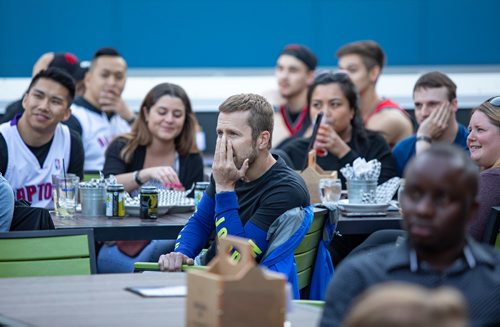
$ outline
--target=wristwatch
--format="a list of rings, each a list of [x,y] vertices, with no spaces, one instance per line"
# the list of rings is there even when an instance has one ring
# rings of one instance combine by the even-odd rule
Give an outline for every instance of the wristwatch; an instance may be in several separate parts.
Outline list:
[[[416,142],[422,141],[426,142],[430,144],[432,143],[432,139],[430,137],[423,135],[421,135],[416,137]]]
[[[138,170],[134,172],[133,176],[136,183],[140,186],[144,184],[139,178],[139,173],[140,171]]]

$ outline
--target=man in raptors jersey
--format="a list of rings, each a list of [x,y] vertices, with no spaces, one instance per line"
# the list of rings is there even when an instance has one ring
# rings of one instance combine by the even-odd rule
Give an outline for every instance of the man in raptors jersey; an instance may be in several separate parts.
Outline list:
[[[24,97],[22,104],[26,111],[20,116],[16,116],[13,120],[0,125],[0,171],[11,185],[17,200],[23,199],[31,202],[33,206],[45,208],[52,207],[52,174],[62,174],[64,168],[69,173],[74,173],[82,178],[84,157],[82,142],[78,134],[59,122],[69,119],[71,113],[70,106],[75,93],[75,85],[73,79],[66,73],[56,68],[47,68],[34,76]]]
[[[85,152],[85,171],[95,171],[102,170],[105,159],[105,151],[108,145],[115,136],[128,132],[135,118],[134,114],[129,109],[121,96],[125,86],[127,65],[124,59],[114,48],[103,48],[96,52],[84,80],[85,90],[83,97],[76,97],[72,107],[72,117],[67,123],[70,128],[79,132],[81,136]]]
[[[276,148],[281,148],[288,139],[295,136],[302,136],[311,124],[309,112],[307,104],[307,91],[314,78],[314,72],[317,65],[317,58],[311,50],[304,46],[296,44],[292,44],[285,47],[279,55],[276,65],[275,75],[278,83],[280,96],[284,101],[278,105],[274,105],[275,115],[275,121],[273,139]]]

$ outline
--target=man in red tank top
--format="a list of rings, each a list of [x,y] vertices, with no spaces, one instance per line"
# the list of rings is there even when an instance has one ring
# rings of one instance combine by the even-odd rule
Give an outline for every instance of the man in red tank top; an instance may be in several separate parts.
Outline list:
[[[373,130],[381,132],[391,147],[403,139],[413,134],[413,125],[409,116],[401,106],[389,99],[385,99],[379,96],[376,91],[376,84],[385,62],[385,56],[381,47],[375,41],[359,41],[344,45],[337,52],[338,64],[339,68],[347,72],[358,89],[360,101],[361,114],[367,129]]]
[[[292,44],[285,47],[280,54],[277,60],[275,74],[278,84],[279,92],[283,102],[274,106],[275,114],[275,123],[273,137],[273,145],[279,147],[281,143],[294,136],[302,136],[311,124],[306,98],[308,88],[314,78],[314,72],[317,65],[317,59],[310,49],[302,45]]]

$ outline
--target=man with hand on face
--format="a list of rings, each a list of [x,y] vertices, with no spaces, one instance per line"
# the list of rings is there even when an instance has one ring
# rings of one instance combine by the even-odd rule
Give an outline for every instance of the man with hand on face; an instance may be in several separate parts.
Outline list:
[[[456,288],[466,299],[472,326],[500,326],[500,252],[492,247],[477,243],[467,235],[468,225],[478,207],[477,197],[479,180],[479,169],[466,153],[454,146],[446,144],[435,145],[412,160],[405,171],[406,184],[401,199],[403,226],[407,233],[407,238],[401,245],[389,244],[348,258],[339,265],[328,288],[321,326],[340,326],[353,301],[363,292],[372,286],[391,281],[405,282],[431,288],[444,286]]]
[[[8,181],[14,191],[17,200],[25,200],[32,203],[32,207],[52,208],[52,175],[59,175],[63,173],[72,173],[83,178],[83,147],[79,135],[60,122],[69,119],[71,112],[69,107],[75,94],[75,85],[71,76],[56,68],[47,68],[34,76],[22,102],[25,111],[22,116],[0,125],[0,171]]]
[[[125,86],[127,65],[124,59],[114,48],[102,48],[95,53],[88,72],[85,77],[85,92],[83,97],[77,97],[72,106],[72,117],[66,124],[81,134],[85,152],[85,171],[95,171],[102,170],[105,159],[105,150],[112,139],[116,136],[130,131],[130,126],[136,117],[129,109],[121,96]]]
[[[399,176],[402,176],[404,170],[407,163],[414,155],[422,152],[431,146],[432,143],[443,143],[454,144],[462,148],[467,151],[467,140],[468,132],[466,127],[456,121],[456,113],[458,108],[455,83],[446,75],[437,71],[423,74],[417,81],[413,90],[413,99],[415,106],[415,115],[419,126],[416,134],[405,139],[396,145],[393,150],[393,155],[396,161]]]
[[[178,236],[175,251],[161,256],[159,260],[161,271],[180,271],[182,264],[193,264],[193,260],[207,243],[214,229],[219,239],[231,235],[248,238],[257,261],[266,265],[266,253],[274,236],[282,215],[290,209],[298,209],[295,215],[284,217],[293,231],[288,238],[302,238],[308,228],[301,222],[313,217],[309,206],[310,198],[303,179],[286,165],[282,159],[270,153],[273,124],[273,108],[262,96],[252,94],[233,95],[220,105],[217,129],[218,136],[213,165],[213,173],[210,185],[204,194],[196,211]],[[202,263],[207,263],[214,254],[215,241]],[[268,268],[289,274],[281,266],[269,264]],[[293,259],[293,250],[289,257],[281,260]]]

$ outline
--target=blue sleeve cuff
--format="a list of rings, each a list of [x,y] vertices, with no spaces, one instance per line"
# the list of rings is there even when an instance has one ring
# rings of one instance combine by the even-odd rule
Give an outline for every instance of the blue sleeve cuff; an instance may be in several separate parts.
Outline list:
[[[216,198],[215,203],[216,201],[215,210],[216,216],[217,216],[231,210],[238,210],[239,208],[238,198],[237,197],[236,192],[222,192],[216,194]]]

